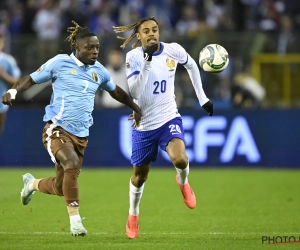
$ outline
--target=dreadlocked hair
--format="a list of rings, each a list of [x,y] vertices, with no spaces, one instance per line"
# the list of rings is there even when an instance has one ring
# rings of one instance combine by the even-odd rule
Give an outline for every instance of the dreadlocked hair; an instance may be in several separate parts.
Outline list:
[[[79,39],[90,36],[97,36],[87,27],[82,27],[77,24],[73,19],[72,22],[75,26],[76,27],[69,27],[67,28],[67,32],[71,33],[65,40],[65,41],[70,42],[70,46],[73,51],[76,49],[76,41]]]
[[[154,16],[151,17],[143,18],[136,22],[136,23],[124,26],[113,26],[114,30],[115,33],[119,33],[123,32],[123,33],[128,31],[133,30],[132,34],[126,37],[117,36],[118,40],[119,39],[125,40],[123,44],[120,47],[124,49],[128,43],[130,43],[135,37],[136,39],[136,35],[138,32],[138,28],[139,30],[140,25],[146,21],[152,20],[156,22],[158,25],[158,21],[157,21]],[[139,46],[141,46],[141,42],[139,39],[132,44],[132,47],[133,49]]]

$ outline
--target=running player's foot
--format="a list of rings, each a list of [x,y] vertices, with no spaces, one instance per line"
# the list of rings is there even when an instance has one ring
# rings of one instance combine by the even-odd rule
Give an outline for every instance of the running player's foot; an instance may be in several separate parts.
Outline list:
[[[82,220],[85,218],[83,218],[76,221],[72,222],[70,226],[71,235],[76,237],[77,236],[85,236],[87,235],[87,231],[84,227],[82,223]]]
[[[186,206],[192,209],[196,207],[196,197],[189,183],[187,183],[183,185],[179,184],[178,179],[179,178],[177,174],[176,177],[176,181],[180,188],[182,193],[184,202],[185,202]]]
[[[30,173],[25,173],[27,174],[23,175],[23,179],[24,187],[21,191],[21,201],[23,205],[27,205],[30,201],[32,199],[32,195],[36,192],[32,189],[32,184],[35,179]]]
[[[126,225],[126,231],[128,238],[134,239],[138,237],[139,226],[138,228],[138,226],[139,216],[129,215],[128,218]]]

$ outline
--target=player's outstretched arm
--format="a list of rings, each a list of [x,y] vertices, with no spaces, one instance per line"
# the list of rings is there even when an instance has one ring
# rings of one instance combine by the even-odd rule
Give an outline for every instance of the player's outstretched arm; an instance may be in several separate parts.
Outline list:
[[[3,104],[11,106],[12,105],[12,101],[15,100],[17,92],[21,92],[27,89],[35,83],[30,76],[30,74],[19,79],[12,87],[12,88],[7,91],[2,97],[2,102]]]
[[[121,88],[117,85],[116,84],[116,88],[108,93],[116,100],[122,103],[131,108],[134,112],[134,118],[137,125],[139,124],[141,117],[141,112],[139,106],[135,103],[133,101],[127,93]]]
[[[213,105],[212,101],[209,100],[204,92],[202,85],[202,83],[199,70],[197,65],[193,58],[191,58],[188,54],[188,63],[184,65],[189,75],[196,93],[198,99],[200,104],[204,110],[208,113],[209,116],[213,116]]]

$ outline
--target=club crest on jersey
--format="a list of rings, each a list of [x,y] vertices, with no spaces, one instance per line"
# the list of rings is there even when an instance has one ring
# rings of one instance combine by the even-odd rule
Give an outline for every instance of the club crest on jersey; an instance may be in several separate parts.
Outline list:
[[[68,73],[70,74],[77,75],[78,74],[76,70],[77,69],[73,69]]]
[[[92,72],[92,77],[95,82],[99,81],[98,80],[98,77],[96,73],[94,72]]]
[[[129,62],[126,62],[126,68],[129,69],[130,67],[130,66]]]
[[[175,61],[173,60],[169,60],[169,58],[166,59],[166,64],[169,68],[169,71],[174,71],[175,69]]]

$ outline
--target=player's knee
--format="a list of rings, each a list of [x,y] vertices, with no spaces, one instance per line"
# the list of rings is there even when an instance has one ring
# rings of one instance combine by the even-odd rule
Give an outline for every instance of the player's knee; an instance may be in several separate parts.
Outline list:
[[[179,156],[172,160],[173,164],[176,168],[182,169],[186,168],[186,167],[188,164],[188,158],[184,156],[179,157],[181,156]]]
[[[133,176],[134,182],[135,183],[137,187],[141,187],[143,184],[148,179],[148,175],[135,175]]]
[[[65,169],[70,169],[74,168],[79,169],[81,168],[81,165],[79,159],[70,159],[66,160],[63,164],[64,169],[67,170]]]

